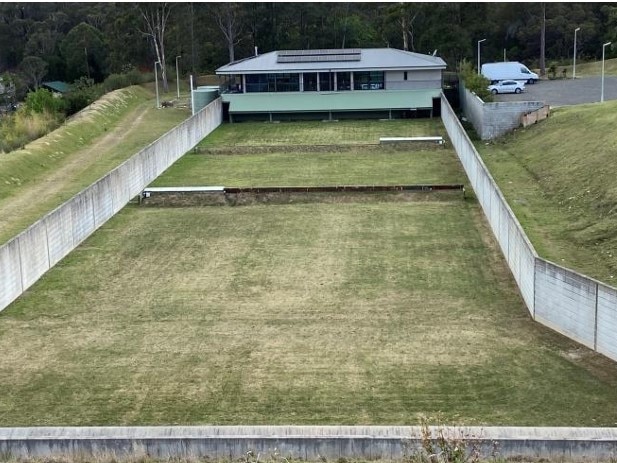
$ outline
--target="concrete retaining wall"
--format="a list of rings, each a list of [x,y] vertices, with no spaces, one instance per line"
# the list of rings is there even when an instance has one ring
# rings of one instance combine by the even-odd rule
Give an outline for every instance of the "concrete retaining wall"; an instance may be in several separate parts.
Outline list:
[[[0,428],[0,454],[8,458],[79,458],[134,459],[146,456],[157,459],[183,458],[232,461],[247,458],[264,460],[284,458],[309,461],[335,460],[339,458],[400,460],[420,453],[423,434],[421,427],[352,426],[178,426],[174,427],[103,427],[81,428]],[[502,458],[533,460],[601,461],[614,459],[617,454],[617,428],[532,428],[510,427],[430,427],[428,431],[434,441],[441,432],[448,440],[461,439],[469,441],[468,448],[475,445],[483,459]]]
[[[0,310],[4,309],[47,271],[122,208],[145,187],[180,157],[222,123],[222,102],[218,99],[149,145],[99,180],[48,214],[0,248]]]
[[[532,316],[534,312],[534,267],[537,254],[529,241],[515,216],[463,128],[446,99],[442,97],[441,116],[451,141],[457,153],[485,215],[516,281],[529,311]]]
[[[601,283],[591,278],[543,259],[538,256],[473,145],[467,136],[446,99],[442,96],[442,120],[495,236],[506,259],[530,313],[536,321],[612,359],[617,361],[617,289]]]
[[[520,126],[522,116],[536,110],[540,109],[544,106],[544,102],[534,101],[500,102],[486,103],[468,90],[461,86],[460,94],[461,102],[465,117],[469,120],[482,140],[487,140],[495,138],[505,134]]]

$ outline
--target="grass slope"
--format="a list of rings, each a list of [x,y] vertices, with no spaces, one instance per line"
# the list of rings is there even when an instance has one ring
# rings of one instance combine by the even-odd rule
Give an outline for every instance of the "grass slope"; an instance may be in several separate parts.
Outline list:
[[[603,103],[556,109],[548,120],[524,130],[519,130],[490,144],[478,143],[477,148],[529,235],[532,242],[542,256],[614,285],[617,283],[617,184],[614,179],[617,168],[617,133],[610,128],[617,126],[617,102]]]
[[[440,416],[448,423],[540,425],[614,425],[617,421],[617,367],[532,322],[493,243],[482,242],[488,232],[475,202],[455,201],[419,203],[328,204],[170,209],[126,208],[0,315],[0,375],[3,379],[0,413],[1,425],[274,424],[417,424],[419,415]]]
[[[53,132],[27,145],[24,149],[0,155],[0,242],[6,241],[48,212],[102,176],[187,117],[188,111],[171,109],[162,111],[154,109],[152,93],[141,87],[130,87],[106,95]]]

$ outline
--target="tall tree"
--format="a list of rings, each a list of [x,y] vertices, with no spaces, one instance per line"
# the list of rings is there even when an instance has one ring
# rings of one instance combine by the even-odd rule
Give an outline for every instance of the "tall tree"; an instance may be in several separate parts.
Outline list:
[[[214,16],[219,27],[224,36],[228,51],[229,58],[229,62],[235,61],[235,46],[240,43],[241,39],[242,22],[240,10],[240,5],[237,3],[232,3],[227,2],[223,3],[219,3],[214,6]]]
[[[107,54],[102,33],[95,28],[83,22],[82,22],[69,31],[61,43],[60,47],[63,56],[66,62],[66,75],[69,80],[75,80],[83,76],[94,79],[96,81],[102,81],[106,74],[106,58]]]
[[[145,25],[145,30],[140,30],[140,32],[149,38],[152,42],[157,60],[160,64],[164,92],[168,92],[168,80],[166,68],[165,41],[167,26],[172,6],[167,3],[161,4],[144,4],[145,6],[139,8]]]
[[[30,88],[37,90],[41,84],[42,80],[47,73],[48,64],[43,59],[35,56],[28,56],[22,60],[19,66],[20,71],[24,79]]]
[[[540,75],[543,76],[546,74],[545,50],[546,48],[546,3],[542,2],[542,17],[541,28],[540,51]]]

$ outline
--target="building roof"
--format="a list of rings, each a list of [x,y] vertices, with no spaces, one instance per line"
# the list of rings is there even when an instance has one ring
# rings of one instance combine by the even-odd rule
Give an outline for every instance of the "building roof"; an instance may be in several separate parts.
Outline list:
[[[68,83],[60,81],[49,81],[47,82],[43,82],[41,85],[44,87],[51,89],[53,91],[60,93],[65,93],[69,91],[70,90],[70,86]]]
[[[371,49],[309,50],[296,50],[274,51],[231,63],[216,69],[216,74],[253,74],[279,72],[308,72],[346,70],[351,71],[384,70],[411,70],[446,69],[446,63],[439,57],[400,50],[392,48],[377,48]]]
[[[360,91],[326,92],[255,93],[239,94],[222,94],[223,100],[230,103],[229,113],[267,113],[312,112],[335,111],[363,111],[368,110],[432,108],[434,98],[439,98],[442,89],[426,89],[424,90],[394,91]]]

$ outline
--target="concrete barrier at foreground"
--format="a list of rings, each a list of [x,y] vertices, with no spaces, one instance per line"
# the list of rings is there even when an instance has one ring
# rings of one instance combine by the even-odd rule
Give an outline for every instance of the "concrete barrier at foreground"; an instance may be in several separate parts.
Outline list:
[[[400,460],[422,453],[423,428],[416,426],[223,426],[178,426],[174,427],[66,427],[0,428],[0,454],[8,458],[23,459],[47,458],[126,459],[149,457],[156,459],[182,458],[189,459],[269,461],[287,459],[318,461],[346,458],[373,460]],[[460,427],[428,427],[434,444],[442,434],[450,444],[464,445],[468,451],[479,451],[481,460],[494,458],[523,460],[613,461],[617,455],[617,428]]]

